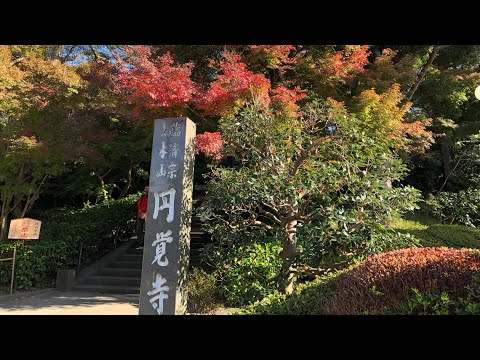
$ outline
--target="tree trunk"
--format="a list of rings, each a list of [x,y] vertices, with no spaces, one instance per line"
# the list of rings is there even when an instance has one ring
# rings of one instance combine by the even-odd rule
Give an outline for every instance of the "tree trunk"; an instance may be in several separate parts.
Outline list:
[[[6,233],[7,225],[7,214],[5,211],[4,207],[2,206],[1,212],[0,215],[0,242],[4,240],[7,235]]]
[[[96,174],[99,181],[100,188],[102,193],[102,201],[104,201],[108,199],[108,193],[106,189],[105,190],[105,185],[104,178],[110,173],[111,169],[108,169],[106,173],[102,175]],[[97,202],[98,204],[98,200],[97,198]]]
[[[7,235],[6,231],[7,229],[7,218],[9,214],[10,210],[9,209],[13,198],[13,194],[11,193],[3,194],[3,196],[1,200],[0,221],[0,241],[3,241]]]
[[[285,238],[283,242],[283,249],[279,254],[282,259],[282,267],[280,275],[284,293],[289,294],[293,293],[294,286],[296,279],[296,273],[293,265],[299,254],[296,247],[297,243],[297,228],[298,220],[289,220],[285,225]],[[295,217],[298,213],[298,204],[294,204],[292,210],[288,215],[289,218]]]
[[[449,145],[447,141],[448,140],[442,139],[440,142],[441,151],[442,159],[443,173],[445,178],[446,178],[451,174],[452,170],[452,160]]]
[[[132,166],[130,166],[127,173],[127,182],[123,188],[118,198],[120,199],[124,198],[128,191],[131,185],[132,181]]]
[[[14,218],[22,218],[22,208],[21,199],[17,198],[20,196],[18,194],[14,195],[14,203],[18,204],[13,208],[11,212]],[[21,196],[22,198],[24,197],[22,196]]]
[[[90,203],[89,199],[83,195],[80,197],[82,197],[82,201],[83,207],[84,209],[88,207]]]

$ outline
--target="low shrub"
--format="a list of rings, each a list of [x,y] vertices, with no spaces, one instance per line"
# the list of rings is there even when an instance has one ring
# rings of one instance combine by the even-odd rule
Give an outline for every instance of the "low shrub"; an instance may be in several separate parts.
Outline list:
[[[440,294],[444,292],[453,298],[458,298],[466,295],[472,276],[480,270],[480,253],[472,250],[463,250],[441,247],[435,248],[410,248],[398,250],[372,256],[350,270],[343,273],[334,280],[334,290],[325,305],[325,314],[348,314],[352,315],[375,312],[381,312],[387,309],[398,309],[411,295],[412,288],[417,288],[421,293]]]
[[[461,224],[474,227],[480,225],[480,189],[469,189],[460,191],[458,193],[446,192],[442,192],[426,200],[426,206],[430,214],[444,223],[453,224]]]
[[[0,258],[10,257],[14,247],[17,247],[16,276],[17,289],[28,289],[34,287],[50,286],[54,284],[57,270],[63,268],[77,268],[80,245],[82,245],[81,263],[85,265],[94,261],[115,247],[120,239],[126,239],[134,233],[137,195],[133,195],[118,201],[113,200],[84,209],[75,210],[57,209],[46,214],[41,218],[42,224],[39,240],[27,241],[24,249],[19,241],[0,243]],[[0,262],[0,284],[9,284],[11,273],[11,262]]]
[[[235,315],[324,315],[325,301],[333,290],[332,281],[341,272],[339,272],[317,277],[315,280],[298,284],[292,294],[288,296],[286,294],[277,292],[268,296],[260,301],[254,303],[235,313]]]
[[[214,274],[208,273],[204,270],[198,267],[196,267],[189,273],[187,285],[187,308],[189,313],[210,313],[217,307],[218,303],[217,294],[218,294],[217,281]]]
[[[234,245],[232,244],[228,251],[221,251],[215,246],[206,246],[203,257],[205,261],[213,267],[218,275],[219,285],[219,292],[229,306],[243,306],[262,299],[268,295],[279,291],[279,285],[277,276],[281,268],[281,259],[278,255],[282,247],[269,243],[248,243],[250,244]]]

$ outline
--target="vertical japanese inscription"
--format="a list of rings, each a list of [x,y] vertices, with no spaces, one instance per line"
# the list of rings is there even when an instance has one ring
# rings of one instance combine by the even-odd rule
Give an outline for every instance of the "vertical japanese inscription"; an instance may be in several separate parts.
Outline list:
[[[155,119],[155,126],[152,150],[148,203],[140,294],[139,313],[143,315],[156,314],[162,315],[184,314],[186,310],[186,274],[188,267],[193,180],[195,124],[187,118]]]

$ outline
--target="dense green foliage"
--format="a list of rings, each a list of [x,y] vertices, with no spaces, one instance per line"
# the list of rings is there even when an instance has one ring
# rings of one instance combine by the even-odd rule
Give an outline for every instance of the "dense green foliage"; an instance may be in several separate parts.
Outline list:
[[[426,203],[431,214],[433,216],[442,222],[450,224],[460,224],[475,227],[480,225],[480,188],[471,188],[466,190],[462,190],[456,193],[450,192],[442,192],[428,199]]]
[[[204,258],[210,266],[214,266],[215,272],[219,282],[218,291],[221,297],[225,300],[228,305],[237,306],[242,306],[263,298],[271,293],[279,291],[279,283],[277,278],[281,267],[281,260],[278,255],[281,249],[278,245],[266,242],[245,242],[241,243],[231,243],[228,249],[221,249],[217,246],[207,246]]]
[[[85,266],[105,254],[134,233],[134,218],[136,214],[136,201],[138,196],[133,195],[118,201],[110,201],[83,209],[73,210],[57,209],[47,214],[42,220],[40,239],[28,241],[24,249],[19,241],[0,244],[0,257],[6,257],[11,255],[13,247],[17,247],[16,278],[17,289],[28,289],[34,287],[50,286],[55,282],[57,269],[70,268],[77,269],[79,259],[80,243],[82,247],[81,265]],[[10,281],[11,264],[3,261],[0,265],[0,282],[5,285]]]
[[[325,315],[324,306],[324,302],[331,294],[333,290],[333,285],[332,280],[336,278],[340,272],[319,276],[315,280],[304,283],[298,285],[294,292],[289,296],[279,292],[270,294],[269,296],[244,308],[236,313],[238,315],[245,315],[249,314],[262,315]]]
[[[200,267],[196,267],[188,274],[187,291],[187,308],[189,313],[201,313],[203,314],[212,312],[218,306],[218,296],[217,281],[214,274],[208,273]]]
[[[239,165],[233,167],[219,166],[213,169],[206,196],[199,213],[210,220],[206,225],[216,240],[217,251],[231,252],[246,233],[256,243],[261,236],[281,246],[282,270],[278,270],[278,282],[289,276],[286,287],[290,287],[292,270],[303,273],[305,267],[335,266],[350,259],[389,249],[415,245],[411,239],[390,231],[386,227],[392,214],[415,209],[419,192],[408,186],[387,186],[386,179],[395,182],[400,181],[407,171],[405,164],[389,150],[397,142],[384,138],[383,132],[388,130],[388,125],[371,130],[372,122],[385,122],[379,109],[384,103],[373,105],[367,115],[352,115],[340,104],[315,102],[305,107],[301,118],[275,116],[262,106],[248,106],[233,116],[223,118],[219,125],[226,141],[225,154],[234,154]]]
[[[480,45],[378,45],[175,45],[131,46],[105,45],[0,45],[0,242],[0,249],[7,254],[13,245],[4,242],[9,219],[29,216],[43,219],[42,239],[19,251],[19,286],[29,287],[48,282],[58,268],[75,264],[80,242],[84,245],[84,260],[88,262],[129,231],[124,229],[135,210],[114,213],[112,199],[120,199],[144,187],[149,177],[153,119],[188,115],[197,124],[195,186],[208,184],[206,192],[195,192],[196,198],[206,195],[200,212],[214,241],[205,252],[205,259],[216,271],[221,295],[231,304],[247,304],[283,290],[291,293],[296,280],[304,281],[380,252],[417,245],[478,248],[480,169],[480,103],[473,95],[479,80]],[[417,207],[421,190],[429,213],[444,224],[414,225],[401,229],[389,225],[394,218]],[[428,293],[418,301],[445,301]],[[2,280],[8,275],[7,267],[2,265]],[[47,216],[43,211],[58,208]]]

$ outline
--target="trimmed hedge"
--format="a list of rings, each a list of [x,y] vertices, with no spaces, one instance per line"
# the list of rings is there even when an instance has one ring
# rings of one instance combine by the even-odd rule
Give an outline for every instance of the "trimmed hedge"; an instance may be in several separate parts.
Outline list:
[[[24,250],[20,241],[11,241],[0,243],[0,258],[10,257],[15,246],[17,249],[16,276],[17,289],[27,289],[53,285],[55,281],[57,270],[64,268],[77,268],[80,244],[82,244],[82,251],[81,264],[86,265],[99,258],[115,247],[117,241],[128,238],[133,235],[135,226],[136,204],[139,195],[132,195],[120,200],[113,200],[84,209],[69,210],[63,209],[56,209],[45,214],[40,219],[42,223],[41,231],[39,240],[27,241]],[[11,262],[0,262],[0,284],[5,285],[9,284],[11,273]]]
[[[335,290],[327,302],[325,308],[327,314],[353,315],[362,314],[366,312],[381,312],[388,309],[396,309],[412,295],[412,289],[418,289],[421,293],[438,294],[444,292],[453,298],[465,296],[473,275],[478,274],[480,270],[480,252],[471,250],[439,247],[435,248],[410,248],[398,250],[372,256],[350,270],[340,275],[335,281]]]
[[[435,300],[448,298],[452,313],[475,313],[480,312],[478,301],[480,297],[480,251],[474,250],[439,247],[437,248],[412,248],[397,250],[372,256],[350,268],[320,277],[313,281],[299,285],[292,295],[273,294],[258,302],[243,309],[235,314],[294,315],[308,315],[317,314],[324,315],[397,314],[415,314],[438,311]],[[419,301],[415,292],[428,295]],[[472,286],[477,290],[473,291]]]

